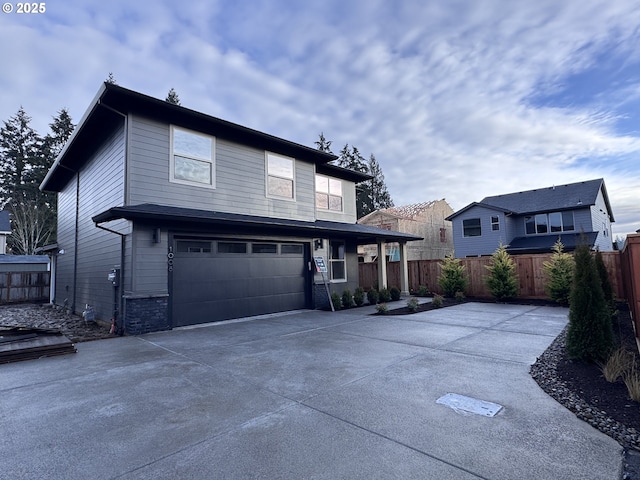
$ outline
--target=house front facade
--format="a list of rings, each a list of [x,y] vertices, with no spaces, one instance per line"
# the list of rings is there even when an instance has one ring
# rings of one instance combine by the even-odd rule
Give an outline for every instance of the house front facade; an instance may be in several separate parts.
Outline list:
[[[611,233],[611,225],[614,219],[603,178],[587,181],[508,194],[486,197],[482,201],[471,203],[447,218],[452,221],[455,255],[458,259],[473,256],[491,255],[501,243],[508,246],[507,250],[512,254],[533,253],[548,253],[559,238],[567,251],[572,251],[582,242],[586,242],[591,248],[609,252],[614,249]]]
[[[126,332],[134,334],[220,320],[304,308],[316,308],[328,304],[325,280],[331,291],[353,290],[358,286],[357,247],[359,243],[396,241],[402,244],[420,237],[356,225],[355,186],[370,177],[329,164],[335,156],[113,85],[104,83],[40,188],[58,192],[57,278],[54,302],[79,313],[89,304],[100,320],[114,319]],[[326,274],[315,267],[314,258],[322,258],[327,268]]]
[[[407,247],[408,261],[432,259],[440,259],[452,253],[454,248],[453,244],[452,225],[446,218],[454,212],[445,199],[441,199],[396,207],[391,207],[374,211],[358,220],[359,224],[421,236],[423,240],[411,242]],[[368,262],[377,261],[377,245],[366,245],[359,248],[360,261]],[[391,261],[399,261],[399,244],[391,243],[386,246],[386,257]]]

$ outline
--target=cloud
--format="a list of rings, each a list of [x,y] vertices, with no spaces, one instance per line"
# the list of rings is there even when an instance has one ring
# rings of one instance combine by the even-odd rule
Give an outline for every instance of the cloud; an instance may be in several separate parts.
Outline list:
[[[640,149],[638,128],[633,126],[640,94],[639,11],[630,2],[583,1],[504,2],[495,0],[438,2],[326,1],[288,2],[279,1],[174,3],[167,0],[152,5],[118,0],[107,3],[70,1],[51,9],[51,15],[37,20],[6,16],[0,17],[0,41],[15,48],[0,50],[0,61],[11,68],[0,71],[0,118],[7,119],[22,104],[41,130],[60,107],[68,105],[76,122],[110,70],[122,86],[163,98],[172,86],[187,107],[311,146],[321,130],[338,151],[345,143],[357,146],[364,155],[375,153],[397,205],[445,197],[456,210],[485,196],[604,176],[618,222],[613,232],[635,231],[640,191],[640,169],[634,161]],[[578,93],[579,84],[590,86]]]

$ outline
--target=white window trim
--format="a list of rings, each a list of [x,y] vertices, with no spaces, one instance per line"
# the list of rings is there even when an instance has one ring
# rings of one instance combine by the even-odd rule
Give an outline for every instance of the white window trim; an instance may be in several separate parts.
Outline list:
[[[482,237],[482,218],[480,217],[472,217],[470,218],[462,219],[461,224],[463,236],[463,238],[475,238]],[[480,222],[479,229],[480,227],[480,235],[465,235],[465,229],[464,222],[467,220],[479,220]]]
[[[170,183],[174,183],[202,188],[215,189],[216,187],[216,137],[188,129],[171,125],[170,128],[170,155],[169,162],[170,166],[169,181]],[[175,177],[174,138],[174,130],[178,130],[202,137],[209,138],[211,141],[211,158],[209,159],[186,155],[178,155],[180,156],[198,161],[207,162],[211,164],[211,184],[208,184],[181,179]]]
[[[555,210],[544,213],[527,215],[523,217],[524,228],[524,232],[526,236],[535,236],[556,235],[568,233],[576,232],[575,225],[575,216],[574,212],[570,210],[566,211],[557,211]],[[561,213],[561,230],[558,232],[551,232],[551,226],[550,215],[554,213]],[[536,215],[545,215],[547,220],[547,232],[543,232],[541,233],[537,232],[537,223],[535,220]],[[565,229],[563,214],[566,212],[572,213],[573,223],[573,229],[569,230]],[[527,225],[526,218],[528,217],[533,217],[534,221],[534,233],[527,233]]]
[[[328,259],[329,271],[330,283],[344,283],[348,282],[348,278],[347,263],[346,241],[340,240],[335,240],[335,242],[339,242],[343,244],[345,250],[343,259],[332,259],[331,254],[332,256],[331,240],[328,240],[328,250],[327,255]],[[332,262],[344,262],[344,278],[337,279],[333,279],[332,274]]]
[[[328,192],[319,192],[317,189],[317,180],[315,180],[315,194],[321,193],[319,194],[327,195],[328,207],[326,208],[318,207],[316,201],[316,208],[320,210],[325,211],[340,213],[344,213],[344,184],[341,179],[337,179],[337,178],[319,174],[316,174],[315,177],[321,177],[327,179],[327,186]],[[341,210],[330,209],[332,193],[331,195],[330,181],[332,180],[339,181],[341,184],[341,195],[339,195],[341,202]],[[338,197],[338,195],[333,195],[334,197]]]
[[[282,155],[272,152],[266,151],[264,156],[265,174],[265,193],[267,198],[275,199],[285,201],[296,202],[296,163],[295,158]],[[270,175],[268,161],[269,155],[286,159],[291,161],[293,169],[292,178],[277,176],[279,175]],[[269,183],[268,181],[270,176],[287,180],[293,181],[292,190],[293,188],[292,197],[288,197],[271,194],[269,192]]]

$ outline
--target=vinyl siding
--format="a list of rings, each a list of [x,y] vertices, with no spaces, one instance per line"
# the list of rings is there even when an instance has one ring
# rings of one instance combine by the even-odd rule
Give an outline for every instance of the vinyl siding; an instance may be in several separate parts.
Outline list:
[[[314,164],[295,160],[295,201],[275,199],[266,197],[265,152],[216,138],[215,145],[215,189],[179,184],[170,182],[170,125],[137,116],[130,116],[130,143],[128,169],[129,188],[128,203],[132,205],[150,203],[241,214],[311,221],[315,220]],[[203,132],[215,136],[213,132]]]
[[[79,173],[78,222],[78,243],[74,311],[81,312],[87,304],[93,306],[99,319],[108,320],[111,316],[113,305],[113,292],[107,280],[107,275],[112,268],[121,263],[121,236],[97,228],[91,218],[113,206],[122,205],[124,200],[124,126],[119,126],[96,151]],[[65,249],[65,254],[60,256],[58,266],[58,290],[63,289],[64,298],[57,295],[57,303],[62,303],[68,297],[70,307],[73,296],[73,271],[75,235],[76,183],[72,181],[59,193],[59,246]]]
[[[64,251],[64,253],[58,255],[56,269],[56,288],[54,302],[57,305],[70,307],[73,300],[74,281],[73,277],[74,273],[75,234],[76,190],[76,177],[73,178],[58,195],[57,236],[57,242],[59,251]]]
[[[593,227],[593,231],[599,232],[596,242],[596,246],[602,251],[612,251],[613,247],[610,217],[607,209],[602,190],[600,190],[596,200],[595,205],[591,207],[590,211],[591,215],[591,220]]]
[[[505,217],[503,213],[498,211],[481,207],[476,207],[467,211],[453,219],[454,253],[455,257],[459,258],[463,258],[467,256],[490,255],[495,251],[500,242],[507,245],[510,239],[507,236],[506,226],[504,221]],[[467,219],[474,219],[480,217],[481,227],[481,235],[474,237],[464,237],[463,225],[463,221]],[[501,229],[497,231],[493,231],[491,227],[491,216],[499,216]]]

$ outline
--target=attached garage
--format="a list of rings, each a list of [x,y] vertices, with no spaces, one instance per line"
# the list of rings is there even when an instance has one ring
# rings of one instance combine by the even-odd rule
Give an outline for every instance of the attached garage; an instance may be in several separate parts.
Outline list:
[[[310,307],[311,277],[308,266],[309,258],[309,243],[219,238],[196,238],[174,237],[173,269],[171,279],[172,327],[214,322],[234,318],[306,308]]]

